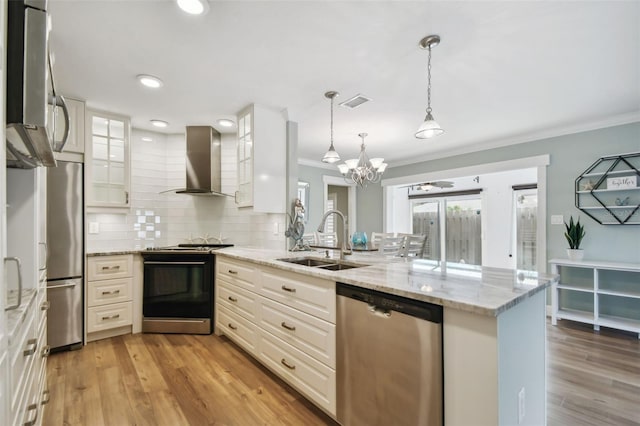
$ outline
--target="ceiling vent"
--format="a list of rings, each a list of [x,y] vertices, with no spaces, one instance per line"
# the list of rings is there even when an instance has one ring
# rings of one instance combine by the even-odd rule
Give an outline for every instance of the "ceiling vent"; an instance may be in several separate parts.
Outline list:
[[[371,101],[371,99],[367,97],[360,94],[357,94],[351,98],[339,104],[341,106],[346,108],[353,109],[369,101]]]

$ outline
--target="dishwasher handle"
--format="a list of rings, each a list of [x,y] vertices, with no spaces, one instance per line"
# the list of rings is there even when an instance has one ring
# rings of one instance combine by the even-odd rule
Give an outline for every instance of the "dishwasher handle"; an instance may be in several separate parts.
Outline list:
[[[394,311],[435,323],[442,323],[443,314],[443,310],[442,306],[422,301],[399,296],[339,282],[336,285],[336,292],[337,296],[345,297],[360,301],[369,305],[369,310],[373,306],[374,313],[387,317]]]

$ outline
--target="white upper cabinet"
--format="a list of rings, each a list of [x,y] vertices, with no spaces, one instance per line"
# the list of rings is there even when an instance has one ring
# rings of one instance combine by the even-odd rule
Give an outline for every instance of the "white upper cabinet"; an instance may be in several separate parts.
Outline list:
[[[86,178],[87,192],[87,206],[96,207],[129,207],[130,197],[130,118],[107,113],[94,111],[86,109],[86,152],[85,159],[87,174]]]
[[[236,195],[236,201],[239,207],[253,207],[253,211],[267,213],[284,213],[286,209],[286,121],[281,111],[252,103],[238,114],[238,143],[237,166],[238,188]]]

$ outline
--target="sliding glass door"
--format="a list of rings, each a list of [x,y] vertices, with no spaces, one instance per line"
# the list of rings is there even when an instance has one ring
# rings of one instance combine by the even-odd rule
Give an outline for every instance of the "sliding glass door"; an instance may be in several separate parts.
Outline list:
[[[427,199],[413,199],[412,204],[412,212],[413,234],[419,234],[428,235],[423,257],[436,262],[446,262],[447,267],[458,268],[474,268],[482,266],[482,237],[481,214],[481,199],[479,194],[471,196],[455,196],[431,197]]]

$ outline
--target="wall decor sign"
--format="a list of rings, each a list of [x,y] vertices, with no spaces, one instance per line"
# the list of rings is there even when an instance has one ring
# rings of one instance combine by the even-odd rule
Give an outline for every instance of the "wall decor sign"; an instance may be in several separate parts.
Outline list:
[[[629,189],[637,187],[637,176],[633,175],[634,176],[614,177],[607,178],[607,189]]]

